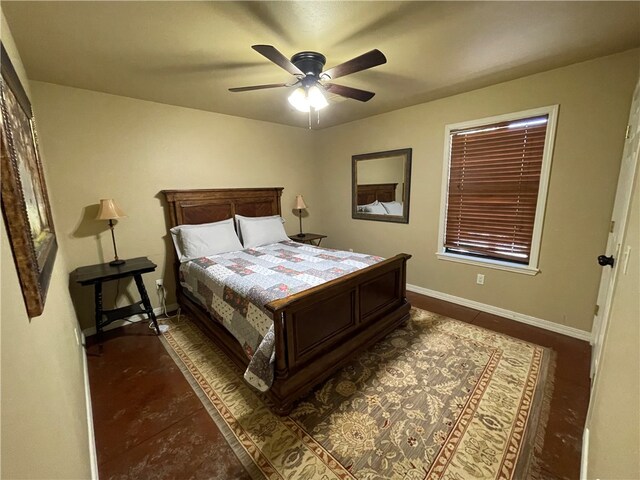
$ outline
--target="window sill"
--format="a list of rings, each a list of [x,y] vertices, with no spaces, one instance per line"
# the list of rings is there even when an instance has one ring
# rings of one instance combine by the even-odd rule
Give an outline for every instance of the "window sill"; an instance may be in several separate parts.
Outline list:
[[[520,266],[517,266],[511,263],[497,260],[485,259],[473,259],[465,256],[448,253],[437,252],[436,255],[438,259],[471,265],[496,269],[507,271],[514,273],[523,274],[533,276],[539,273],[539,269],[524,265]]]

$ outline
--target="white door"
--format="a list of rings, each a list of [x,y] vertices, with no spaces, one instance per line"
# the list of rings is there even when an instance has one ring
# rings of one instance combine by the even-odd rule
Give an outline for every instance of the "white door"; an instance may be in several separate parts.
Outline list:
[[[637,165],[640,148],[640,79],[634,92],[627,130],[613,211],[611,225],[606,250],[598,260],[602,267],[602,273],[598,296],[596,313],[594,319],[592,331],[592,341],[593,345],[591,367],[592,386],[594,385],[610,311],[612,294],[614,290],[619,268],[624,266],[628,253],[621,252],[621,243],[631,201],[632,188]]]

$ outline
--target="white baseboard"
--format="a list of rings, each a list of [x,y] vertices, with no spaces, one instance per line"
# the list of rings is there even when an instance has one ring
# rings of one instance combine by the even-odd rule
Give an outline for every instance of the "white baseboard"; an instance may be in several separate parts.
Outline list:
[[[407,284],[407,290],[435,298],[500,316],[558,333],[582,340],[587,341],[591,341],[591,332],[581,330],[524,314],[470,300],[463,298],[417,286],[409,284]]]
[[[88,433],[89,453],[91,472],[91,480],[99,480],[97,455],[93,422],[92,404],[88,368],[86,353],[83,348],[82,352],[83,370],[85,389],[85,397]],[[81,345],[85,345],[85,337],[82,333]]]
[[[142,314],[138,314],[130,317],[126,320],[118,320],[114,322],[103,328],[103,332],[108,331],[112,329],[117,328],[130,323],[136,323],[144,320],[148,320],[147,316]],[[82,331],[85,337],[92,336],[96,334],[96,326],[91,327],[87,328]],[[167,312],[173,312],[179,308],[178,304],[172,304],[166,306]],[[162,307],[158,307],[153,309],[154,315],[159,315],[163,313]]]

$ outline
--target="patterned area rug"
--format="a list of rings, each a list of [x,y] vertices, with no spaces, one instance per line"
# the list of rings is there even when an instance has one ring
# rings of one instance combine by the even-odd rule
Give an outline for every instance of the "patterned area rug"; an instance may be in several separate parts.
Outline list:
[[[180,322],[165,321],[171,328],[164,335],[165,345],[185,374],[249,473],[255,478],[326,479],[523,479],[535,476],[535,452],[541,448],[553,381],[554,358],[551,350],[468,324],[413,308],[410,321],[364,353],[301,401],[288,417],[280,417],[270,412],[261,397],[243,381],[242,374],[210,340],[184,316]]]

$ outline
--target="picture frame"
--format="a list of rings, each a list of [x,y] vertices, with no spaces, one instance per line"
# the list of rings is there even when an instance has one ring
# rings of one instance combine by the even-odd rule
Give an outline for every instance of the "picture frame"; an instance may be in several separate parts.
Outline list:
[[[58,247],[38,144],[32,109],[28,96],[4,47],[0,43],[1,63],[0,100],[1,108],[1,198],[2,210],[28,316],[32,318],[42,314]]]

